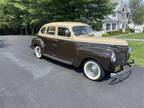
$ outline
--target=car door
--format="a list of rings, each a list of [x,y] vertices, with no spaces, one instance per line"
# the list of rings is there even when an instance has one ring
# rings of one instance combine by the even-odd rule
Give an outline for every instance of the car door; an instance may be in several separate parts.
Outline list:
[[[52,56],[56,56],[56,50],[58,49],[57,42],[58,40],[56,38],[56,27],[50,26],[48,26],[47,29],[45,39],[45,53]]]
[[[57,34],[57,40],[58,38],[57,45],[58,47],[56,55],[58,58],[71,62],[73,61],[76,51],[76,47],[74,42],[72,41],[71,40],[71,35],[70,30],[66,27],[58,27]],[[65,33],[68,32],[69,32],[69,34]]]

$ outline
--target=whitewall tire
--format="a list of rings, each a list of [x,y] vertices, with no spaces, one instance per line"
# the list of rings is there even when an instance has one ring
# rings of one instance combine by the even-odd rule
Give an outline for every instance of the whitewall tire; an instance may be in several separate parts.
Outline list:
[[[85,62],[83,66],[83,70],[86,77],[91,80],[95,81],[99,81],[103,80],[103,79],[105,75],[105,74],[103,70],[99,64],[93,60],[89,60]]]
[[[34,49],[34,53],[36,57],[40,59],[41,57],[42,59],[42,50],[40,46],[36,46]]]

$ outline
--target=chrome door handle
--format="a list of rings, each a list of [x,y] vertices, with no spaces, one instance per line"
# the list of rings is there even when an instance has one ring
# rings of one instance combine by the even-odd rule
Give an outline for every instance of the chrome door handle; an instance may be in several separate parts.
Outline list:
[[[58,40],[57,39],[53,39],[52,41],[57,42]]]
[[[57,47],[57,45],[55,44],[51,44],[51,46]]]

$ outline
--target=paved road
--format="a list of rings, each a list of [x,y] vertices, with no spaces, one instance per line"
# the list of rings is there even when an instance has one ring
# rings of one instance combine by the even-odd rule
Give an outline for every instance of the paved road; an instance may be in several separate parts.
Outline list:
[[[132,74],[128,79],[121,83],[114,85],[107,85],[107,81],[99,82],[94,82],[87,79],[83,76],[83,74],[78,71],[74,68],[54,61],[47,59],[38,60],[34,57],[33,53],[29,47],[31,39],[31,37],[0,37],[0,108],[144,108],[144,69],[135,67]]]

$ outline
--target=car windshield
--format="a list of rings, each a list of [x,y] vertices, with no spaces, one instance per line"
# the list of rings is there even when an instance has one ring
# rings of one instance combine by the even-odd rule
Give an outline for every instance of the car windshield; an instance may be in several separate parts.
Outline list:
[[[73,32],[74,32],[75,36],[83,36],[84,35],[89,36],[93,36],[94,34],[94,33],[91,27],[89,26],[76,26],[72,28]]]

